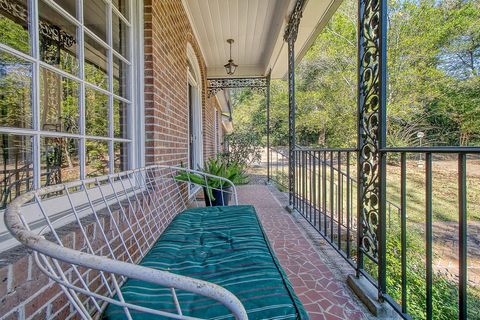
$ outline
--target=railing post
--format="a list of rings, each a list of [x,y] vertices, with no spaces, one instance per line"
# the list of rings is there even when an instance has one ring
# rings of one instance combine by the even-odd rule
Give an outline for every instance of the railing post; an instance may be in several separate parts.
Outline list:
[[[378,299],[383,302],[383,295],[386,291],[386,213],[385,209],[386,201],[386,156],[384,152],[386,135],[386,12],[386,0],[359,0],[358,53],[358,168],[358,210],[357,214],[358,222],[358,242],[357,277],[364,265],[364,255],[378,265]]]
[[[295,143],[295,59],[294,44],[296,40],[298,32],[298,29],[302,16],[305,0],[297,0],[295,4],[294,8],[289,17],[289,20],[284,33],[284,41],[286,41],[288,45],[288,78],[289,94],[288,92],[289,100],[289,173],[289,206],[292,207],[293,203],[293,193],[295,181],[295,163],[294,161],[295,157],[294,153]]]
[[[271,164],[270,153],[270,81],[271,77],[270,70],[266,78],[267,82],[266,93],[266,125],[267,147],[267,183],[270,183],[271,179],[271,172],[270,168]]]

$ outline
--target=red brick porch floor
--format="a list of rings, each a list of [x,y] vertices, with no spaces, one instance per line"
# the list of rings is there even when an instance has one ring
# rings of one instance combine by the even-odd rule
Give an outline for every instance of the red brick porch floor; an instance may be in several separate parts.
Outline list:
[[[346,280],[336,270],[339,266],[332,258],[332,253],[328,254],[328,248],[320,248],[328,245],[311,239],[305,225],[297,218],[285,210],[285,196],[273,187],[259,184],[257,185],[247,185],[238,187],[239,204],[250,204],[254,205],[276,255],[290,280],[296,292],[310,316],[311,320],[324,319],[347,319],[352,320],[373,318],[346,285]]]

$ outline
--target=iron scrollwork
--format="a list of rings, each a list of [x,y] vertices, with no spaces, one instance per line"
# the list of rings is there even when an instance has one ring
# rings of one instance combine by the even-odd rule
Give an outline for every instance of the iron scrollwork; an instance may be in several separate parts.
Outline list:
[[[289,96],[289,175],[289,204],[295,206],[294,202],[295,174],[295,157],[294,150],[296,142],[295,139],[295,72],[295,57],[294,46],[298,33],[299,25],[302,17],[305,1],[303,0],[297,0],[294,8],[289,17],[289,20],[284,33],[284,39],[288,44],[288,74]]]
[[[208,85],[207,83],[208,97],[212,97],[224,89],[241,88],[249,88],[259,93],[266,94],[267,90],[268,83],[266,77],[250,77],[248,78],[213,78],[207,79]]]
[[[56,44],[61,47],[68,48],[74,45],[76,42],[75,37],[71,35],[64,31],[59,27],[48,22],[44,21],[39,21],[39,33],[43,36]],[[21,21],[28,24],[28,9],[23,5],[14,1],[0,0],[0,9],[6,13],[13,18]]]
[[[359,144],[359,160],[361,176],[360,223],[361,221],[360,250],[378,264],[379,250],[379,243],[380,199],[380,152],[381,118],[380,114],[381,110],[382,79],[381,60],[383,54],[380,41],[382,36],[382,20],[381,0],[362,0],[360,4],[359,65]]]
[[[291,41],[295,42],[297,37],[298,31],[298,29],[302,16],[305,3],[305,0],[297,0],[295,4],[295,6],[289,17],[289,20],[285,30],[284,37],[284,41],[288,42]]]

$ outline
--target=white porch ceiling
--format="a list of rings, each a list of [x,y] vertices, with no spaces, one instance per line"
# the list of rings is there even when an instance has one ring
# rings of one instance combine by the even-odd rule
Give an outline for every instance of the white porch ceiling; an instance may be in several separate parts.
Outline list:
[[[229,46],[226,40],[232,38],[235,42],[232,46],[232,57],[235,63],[239,65],[235,76],[257,75],[263,75],[274,46],[288,10],[290,0],[185,0],[186,6],[198,40],[206,60],[209,77],[225,76],[225,70],[223,66],[229,58]]]
[[[251,76],[262,76],[267,74],[270,68],[272,72],[272,78],[284,78],[287,71],[287,47],[282,38],[289,15],[294,6],[295,0],[182,0],[207,65],[207,77],[226,77],[224,66],[229,57],[229,46],[226,40],[232,37],[235,41],[232,47],[232,57],[239,66],[234,77]],[[299,29],[295,50],[296,60],[300,60],[319,33],[341,2],[341,0],[307,0]]]

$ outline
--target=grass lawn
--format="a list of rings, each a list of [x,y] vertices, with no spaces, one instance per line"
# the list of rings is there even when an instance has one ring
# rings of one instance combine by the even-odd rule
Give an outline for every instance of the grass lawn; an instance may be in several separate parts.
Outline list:
[[[432,165],[432,185],[433,245],[434,257],[433,266],[436,273],[434,277],[434,291],[440,294],[439,298],[443,300],[452,300],[446,305],[451,305],[451,309],[436,308],[437,314],[454,314],[458,291],[456,287],[458,283],[458,172],[456,159],[434,159]],[[425,283],[425,213],[426,194],[425,189],[425,169],[420,158],[407,160],[407,236],[409,243],[409,249],[407,253],[407,266],[416,270],[409,280],[409,288],[416,287],[415,292],[410,292],[408,302],[417,317],[422,318],[424,302],[419,302],[419,298],[424,301]],[[468,231],[468,247],[469,313],[479,315],[480,309],[480,160],[468,159],[467,164],[467,209]],[[399,299],[398,293],[400,282],[399,274],[400,264],[399,230],[400,220],[399,212],[395,207],[400,205],[400,165],[387,165],[387,200],[392,203],[390,215],[387,211],[387,236],[390,243],[388,257],[390,277],[389,287],[393,296]],[[306,197],[310,199],[310,190],[319,190],[317,168],[315,176],[307,171],[305,191]],[[327,192],[326,207],[330,209],[330,182],[330,169],[327,168]],[[354,218],[356,214],[356,187],[352,191],[352,211]],[[266,167],[253,167],[250,172],[258,175],[266,173]],[[350,169],[351,176],[356,179],[356,164],[352,163]],[[345,190],[345,178],[343,184],[343,211],[346,207]],[[334,182],[338,186],[338,176],[334,172]],[[319,203],[318,192],[315,201]],[[335,213],[337,200],[335,199],[334,211]],[[347,171],[343,164],[342,171]],[[445,301],[439,301],[436,303],[445,303]]]

